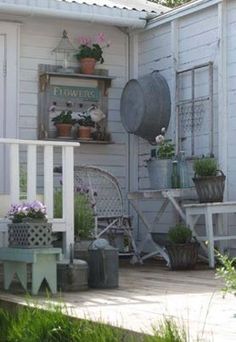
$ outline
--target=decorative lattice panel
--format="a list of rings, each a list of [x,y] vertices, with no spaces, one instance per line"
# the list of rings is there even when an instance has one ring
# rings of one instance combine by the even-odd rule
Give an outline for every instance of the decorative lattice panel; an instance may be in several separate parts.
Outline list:
[[[45,247],[51,247],[52,243],[52,224],[45,222],[25,222],[23,223],[13,223],[8,225],[8,231],[9,247],[31,248],[40,247],[40,248]]]

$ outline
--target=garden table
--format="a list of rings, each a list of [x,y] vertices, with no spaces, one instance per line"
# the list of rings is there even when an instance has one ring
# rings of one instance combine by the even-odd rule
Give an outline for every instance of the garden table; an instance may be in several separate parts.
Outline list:
[[[15,274],[17,274],[19,280],[25,290],[27,291],[27,264],[32,264],[32,294],[37,295],[41,284],[44,279],[46,280],[51,290],[52,294],[57,294],[57,261],[61,260],[62,256],[60,248],[34,248],[30,249],[16,248],[4,247],[0,249],[0,260],[3,261],[4,271],[4,289],[8,290]]]
[[[152,238],[150,233],[154,231],[154,227],[157,225],[165,211],[169,203],[171,203],[182,219],[186,222],[186,216],[184,211],[181,205],[181,200],[192,199],[196,199],[196,193],[195,188],[183,188],[179,189],[173,189],[151,190],[152,189],[141,190],[133,192],[129,192],[127,196],[132,206],[135,210],[142,221],[147,230],[147,234],[146,239],[142,241],[141,245],[139,249],[141,253],[145,244],[148,239]],[[147,200],[162,201],[162,204],[160,208],[157,212],[153,222],[149,222],[145,214],[141,208],[139,204],[139,200]],[[163,247],[155,243],[155,250],[142,257],[140,256],[137,261],[142,262],[146,259],[156,255],[161,255],[169,264],[169,258],[166,252]]]
[[[214,268],[215,264],[214,253],[214,241],[228,241],[234,239],[236,239],[236,235],[228,235],[224,234],[222,220],[222,214],[236,213],[236,202],[216,202],[214,203],[206,203],[188,204],[184,205],[185,210],[186,214],[186,221],[190,228],[192,230],[198,241],[200,241],[202,248],[208,253],[209,267]],[[206,236],[199,236],[195,230],[195,226],[197,223],[200,216],[205,216],[205,226]],[[213,215],[217,216],[216,228],[214,231],[213,222]],[[202,241],[208,241],[207,245]]]

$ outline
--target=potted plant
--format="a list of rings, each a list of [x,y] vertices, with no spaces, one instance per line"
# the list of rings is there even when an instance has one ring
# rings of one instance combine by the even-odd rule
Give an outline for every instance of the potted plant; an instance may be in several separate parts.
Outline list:
[[[80,45],[79,46],[78,51],[75,55],[75,56],[80,63],[81,72],[85,74],[93,74],[94,72],[95,66],[97,62],[104,63],[103,52],[103,48],[109,46],[109,43],[105,43],[105,36],[103,32],[96,34],[98,35],[93,38],[89,37],[79,37],[79,41]]]
[[[162,128],[162,133],[156,137],[156,141],[158,148],[151,150],[151,158],[147,161],[147,165],[149,176],[151,188],[155,189],[159,189],[170,188],[171,186],[172,163],[172,159],[175,154],[175,148],[174,144],[172,144],[171,140],[167,140],[164,138],[165,132],[165,128]]]
[[[170,261],[170,265],[169,265],[172,270],[176,270],[193,269],[197,262],[199,246],[199,242],[193,241],[192,236],[192,231],[188,227],[183,224],[176,224],[175,227],[170,228],[168,235],[168,241],[165,246],[166,249],[169,256]]]
[[[72,118],[72,111],[70,110],[62,110],[60,114],[53,118],[52,117],[52,122],[53,122],[57,129],[58,135],[58,137],[69,138],[71,138],[71,129],[73,125],[76,121]]]
[[[74,253],[75,258],[82,259],[88,261],[88,248],[94,239],[95,218],[93,209],[94,205],[90,198],[88,188],[82,184],[75,189],[74,198],[74,234],[75,238]],[[62,189],[58,188],[54,193],[54,218],[62,218]]]
[[[23,203],[16,205],[11,205],[7,215],[7,217],[13,222],[8,224],[8,232],[9,246],[12,247],[28,248],[41,247],[51,247],[52,239],[52,224],[47,222],[46,209],[45,205],[39,201],[35,201],[31,203]]]
[[[195,160],[193,166],[194,172],[194,176],[193,181],[195,185],[199,200],[200,203],[215,202],[222,202],[223,200],[225,181],[225,177],[224,173],[220,170],[219,171],[216,159],[208,157],[203,157],[203,158]]]
[[[80,114],[80,119],[77,121],[79,125],[78,132],[78,137],[81,139],[86,140],[90,140],[91,138],[92,128],[95,127],[95,122],[92,120],[91,115],[86,112],[81,115]]]

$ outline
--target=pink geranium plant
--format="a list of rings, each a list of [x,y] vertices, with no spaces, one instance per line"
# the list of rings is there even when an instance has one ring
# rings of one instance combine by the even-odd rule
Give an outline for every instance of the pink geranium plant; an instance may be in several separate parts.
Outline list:
[[[105,34],[103,32],[99,32],[95,37],[85,36],[80,36],[78,40],[79,42],[79,46],[78,51],[75,55],[75,56],[79,61],[83,58],[94,58],[97,62],[104,63],[103,53],[103,49],[110,46],[110,44],[108,41],[106,42]]]
[[[14,223],[19,223],[28,219],[32,220],[33,219],[41,220],[46,221],[47,219],[46,206],[41,202],[36,200],[31,203],[12,204],[7,214],[7,217]]]

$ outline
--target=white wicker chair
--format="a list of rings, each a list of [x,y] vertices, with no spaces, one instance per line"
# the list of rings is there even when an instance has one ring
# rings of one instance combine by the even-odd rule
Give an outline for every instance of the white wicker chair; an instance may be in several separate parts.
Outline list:
[[[105,236],[110,238],[116,234],[123,232],[127,238],[133,254],[137,255],[137,250],[133,235],[132,237],[131,221],[129,217],[125,216],[122,195],[118,181],[112,174],[98,167],[92,166],[85,165],[81,166],[75,166],[74,171],[74,175],[75,189],[86,188],[90,195],[91,201],[94,205],[95,223],[95,237],[97,238]],[[57,168],[57,171],[61,172],[61,168]]]
[[[116,234],[123,232],[127,238],[133,251],[136,253],[136,245],[132,235],[131,225],[131,221],[129,217],[125,216],[122,195],[118,181],[112,174],[98,167],[85,165],[83,166],[77,166],[74,168],[75,188],[83,186],[88,189],[91,200],[94,204],[95,222],[95,233],[96,239],[105,235],[110,238]]]

